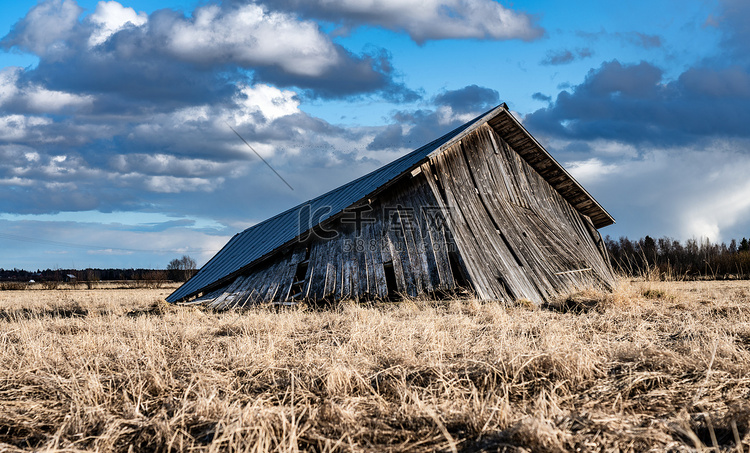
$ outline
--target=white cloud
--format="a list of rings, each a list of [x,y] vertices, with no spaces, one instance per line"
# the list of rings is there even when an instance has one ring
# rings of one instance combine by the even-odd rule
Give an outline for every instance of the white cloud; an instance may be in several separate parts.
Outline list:
[[[35,167],[40,171],[44,178],[46,184],[51,184],[55,183],[55,179],[62,179],[66,184],[71,177],[84,180],[99,174],[100,170],[91,168],[82,158],[65,155],[55,155],[50,157],[46,163]],[[47,188],[54,188],[54,186],[48,185]]]
[[[231,238],[216,231],[205,231],[183,226],[175,226],[151,231],[141,230],[137,223],[108,228],[122,219],[122,213],[115,212],[106,214],[98,213],[101,218],[96,222],[82,222],[68,219],[81,216],[63,212],[37,219],[32,216],[9,219],[0,218],[0,231],[31,239],[31,241],[3,241],[3,253],[0,257],[0,267],[10,268],[15,267],[28,269],[62,267],[75,267],[79,268],[94,267],[105,268],[114,266],[123,268],[132,267],[165,268],[170,259],[185,254],[195,257],[200,267]],[[62,245],[35,242],[34,239],[49,240],[66,244],[78,244],[92,248],[87,251]],[[58,255],[71,256],[63,261],[54,261]],[[142,214],[144,219],[149,219],[150,214]],[[113,261],[108,255],[118,255]]]
[[[63,64],[52,69],[42,65],[42,69],[62,73],[84,67],[89,71],[112,71],[107,82],[97,83],[98,89],[128,86],[128,83],[114,83],[118,73],[115,68],[122,65],[123,72],[129,72],[128,60],[137,60],[150,69],[128,78],[143,77],[145,83],[169,83],[170,76],[154,81],[152,72],[158,72],[161,68],[178,67],[184,79],[195,77],[205,84],[206,72],[218,74],[228,67],[250,68],[255,71],[256,80],[278,81],[285,86],[300,86],[335,96],[387,90],[387,95],[413,98],[417,95],[392,80],[392,69],[386,57],[368,55],[358,56],[335,44],[314,20],[300,20],[298,14],[268,10],[266,6],[254,3],[240,4],[211,2],[198,7],[187,17],[177,11],[159,10],[149,16],[114,1],[100,1],[92,14],[81,19],[82,10],[74,0],[50,0],[34,7],[2,41],[2,46],[36,54],[45,62],[54,61]],[[114,35],[122,33],[122,37],[108,46],[101,46]],[[331,79],[342,79],[347,83],[337,83]],[[88,79],[92,74],[84,74],[80,79]],[[176,87],[172,82],[166,93]],[[66,67],[65,62],[74,62],[71,67]],[[194,64],[186,67],[185,62]],[[159,69],[152,67],[156,62]]]
[[[750,181],[747,181],[746,176],[750,170],[750,163],[746,157],[730,165],[739,164],[737,168],[723,168],[722,181],[712,181],[709,174],[702,183],[701,188],[704,194],[699,194],[692,200],[684,204],[684,210],[681,216],[683,226],[682,231],[683,236],[706,237],[714,241],[732,239],[724,232],[734,227],[742,221],[747,221],[750,216]]]
[[[606,164],[599,159],[595,158],[585,160],[568,162],[564,166],[576,180],[585,186],[617,171],[618,170],[618,166],[614,164]]]
[[[31,9],[24,19],[15,25],[13,30],[4,40],[9,44],[42,56],[59,56],[67,47],[65,42],[70,36],[78,22],[78,17],[83,11],[74,0],[51,0],[39,3]]]
[[[235,114],[230,114],[231,118],[238,124],[243,123],[253,123],[252,114],[257,112],[262,113],[265,118],[270,121],[289,115],[300,112],[299,107],[300,103],[296,96],[295,92],[287,90],[281,90],[271,86],[263,84],[258,84],[254,86],[246,86],[241,89],[241,97],[235,99],[238,105],[243,108]]]
[[[77,189],[76,184],[71,182],[45,182],[43,184],[46,189],[52,191],[60,192],[69,191],[73,191]]]
[[[0,145],[0,170],[12,175],[21,176],[30,168],[30,165],[40,161],[41,157],[39,153],[28,147],[13,145]]]
[[[23,69],[19,67],[7,67],[0,70],[0,106],[5,104],[15,97],[18,91],[17,82],[19,76]]]
[[[109,248],[108,249],[90,250],[85,253],[92,255],[105,255],[112,256],[131,255],[136,252],[118,249],[116,250]]]
[[[337,63],[339,58],[335,47],[328,37],[320,31],[314,22],[302,22],[287,14],[267,11],[259,5],[247,4],[230,11],[222,10],[218,5],[209,5],[195,9],[193,21],[183,20],[175,21],[165,33],[169,40],[167,45],[171,52],[183,60],[206,64],[231,61],[244,66],[270,66],[277,65],[290,74],[309,76],[318,76]]]
[[[51,119],[41,117],[18,115],[14,115],[0,116],[0,140],[4,140],[9,142],[22,140],[26,138],[29,133],[31,128],[48,125],[52,123]]]
[[[313,139],[313,135],[306,129],[304,124],[281,131],[274,121],[290,115],[305,115],[299,108],[300,102],[295,92],[276,88],[265,84],[258,84],[251,86],[241,86],[239,92],[233,99],[234,103],[227,105],[200,105],[152,116],[145,122],[134,127],[129,137],[133,142],[155,144],[179,150],[181,154],[192,151],[204,153],[211,151],[216,159],[221,160],[230,150],[233,160],[242,155],[248,155],[251,161],[257,160],[254,154],[242,141],[238,139],[227,125],[235,129],[264,157],[274,156],[281,146],[286,152],[297,153],[302,143],[290,144],[290,137]],[[168,166],[163,165],[166,154],[161,155],[162,163],[150,158],[149,169],[168,168],[185,173],[203,168],[201,172],[189,174],[196,175],[208,173],[216,174],[215,169],[230,174],[236,169],[225,163],[209,168],[203,159],[189,160],[184,157],[172,158]],[[144,159],[138,155],[123,156],[112,162],[119,169],[141,167]]]
[[[208,125],[213,124],[225,131],[227,123],[234,126],[241,125],[252,125],[261,126],[284,116],[301,113],[299,108],[300,102],[295,91],[283,90],[264,84],[258,84],[252,86],[240,85],[238,94],[233,97],[234,104],[227,106],[198,105],[175,110],[171,112],[154,116],[150,118],[148,123],[140,124],[135,128],[135,132],[160,134],[169,129],[178,128],[183,130],[194,129],[205,131]]]
[[[740,140],[716,141],[690,147],[651,148],[641,149],[639,155],[616,154],[566,163],[564,167],[615,217],[617,224],[602,231],[602,234],[626,234],[635,238],[649,235],[653,237],[670,236],[682,239],[706,237],[714,241],[726,241],[748,235],[741,226],[750,221],[750,182],[747,177],[750,172],[750,155],[746,154],[747,142]]]
[[[600,139],[598,140],[594,140],[589,143],[592,151],[597,154],[602,155],[626,157],[634,158],[638,156],[638,150],[634,145],[612,140],[604,140]]]
[[[29,187],[37,184],[37,181],[31,179],[15,177],[11,177],[9,178],[0,178],[0,186],[12,186]]]
[[[205,178],[180,178],[172,176],[150,176],[143,179],[143,183],[146,189],[154,192],[163,193],[176,193],[202,191],[210,192],[216,189],[216,187],[224,182],[224,178],[217,178],[213,180]]]
[[[438,118],[438,123],[442,126],[446,126],[457,123],[461,124],[469,121],[475,118],[479,112],[472,111],[464,113],[456,112],[454,110],[451,106],[440,106],[436,108],[435,112]]]
[[[6,106],[13,103],[16,110],[28,111],[36,113],[57,113],[70,108],[77,109],[91,107],[94,101],[94,97],[90,95],[81,95],[46,89],[42,85],[30,84],[20,87],[18,83],[24,69],[17,67],[10,67],[0,70],[0,106]]]
[[[136,154],[123,154],[115,156],[111,159],[111,167],[118,172],[125,173],[139,173],[153,175],[179,175],[193,177],[223,175],[229,173],[235,164],[217,162],[206,159],[187,158],[166,154],[148,154],[138,153]]]
[[[90,107],[94,101],[94,97],[89,95],[79,95],[58,91],[48,90],[38,86],[32,86],[25,94],[29,110],[41,113],[56,113],[68,108],[79,108]]]
[[[399,31],[406,31],[416,42],[421,43],[428,40],[449,39],[485,39],[498,40],[515,39],[532,40],[541,36],[544,31],[535,25],[528,15],[513,11],[492,0],[328,0],[300,1],[288,0],[274,3],[287,3],[295,7],[307,7],[311,16],[333,17],[348,22],[376,25]]]
[[[144,12],[136,13],[133,8],[127,8],[115,1],[100,1],[97,5],[95,12],[89,17],[89,21],[96,27],[89,38],[89,45],[94,46],[105,42],[112,35],[130,24],[132,26],[142,26],[148,22],[148,15]]]

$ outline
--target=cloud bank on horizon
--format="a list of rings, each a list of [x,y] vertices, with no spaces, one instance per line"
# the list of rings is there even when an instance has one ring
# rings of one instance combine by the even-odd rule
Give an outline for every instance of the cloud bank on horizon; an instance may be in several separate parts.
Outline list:
[[[539,0],[528,13],[491,0],[371,1],[311,1],[285,0],[204,2],[187,12],[165,1],[162,9],[143,11],[125,1],[48,0],[31,7],[15,20],[0,41],[4,55],[22,54],[35,60],[27,66],[0,65],[0,242],[5,252],[0,267],[163,267],[175,254],[192,253],[202,264],[235,232],[375,168],[427,142],[503,101],[510,103],[528,128],[619,221],[606,235],[706,236],[719,241],[750,234],[750,101],[750,6],[740,0],[697,2],[685,11],[682,23],[607,30],[589,17],[571,27],[553,3]],[[294,192],[283,185],[231,131],[232,126],[294,186]],[[698,33],[707,44],[699,46],[681,43],[682,34]]]

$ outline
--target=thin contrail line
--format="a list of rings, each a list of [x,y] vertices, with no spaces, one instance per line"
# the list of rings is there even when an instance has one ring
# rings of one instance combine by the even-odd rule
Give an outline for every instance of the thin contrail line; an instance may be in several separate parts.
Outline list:
[[[246,145],[262,160],[277,176],[293,191],[294,191],[293,187],[265,160],[238,132],[230,125],[225,121],[227,125]]]

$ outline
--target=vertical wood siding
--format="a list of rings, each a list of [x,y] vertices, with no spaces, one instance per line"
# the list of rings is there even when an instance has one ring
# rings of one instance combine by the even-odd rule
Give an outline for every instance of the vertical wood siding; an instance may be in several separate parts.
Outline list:
[[[306,248],[310,248],[301,300],[382,299],[390,296],[383,264],[391,263],[395,272],[397,286],[391,291],[414,297],[420,295],[452,290],[456,288],[449,261],[449,253],[455,246],[437,201],[422,173],[400,183],[370,204],[371,211],[363,213],[363,222],[357,227],[351,220],[341,220],[325,229],[337,232],[337,237],[327,240],[316,238],[295,245],[268,262],[253,269],[248,275],[239,277],[230,285],[200,297],[192,302],[205,302],[216,308],[227,308],[262,302],[283,302],[292,300],[291,288],[294,283],[297,266],[305,260]]]
[[[482,299],[526,298],[538,303],[581,287],[599,285],[610,288],[615,279],[604,250],[599,246],[601,239],[590,219],[580,214],[487,124],[433,158],[430,163],[422,166],[433,191],[450,214],[452,231],[476,291]]]
[[[197,301],[223,308],[263,302],[289,302],[296,295],[292,293],[300,264],[307,265],[300,300],[376,299],[389,297],[389,290],[412,296],[455,290],[459,278],[451,266],[452,253],[461,272],[481,299],[511,300],[524,298],[539,303],[566,292],[592,285],[611,287],[614,277],[598,232],[589,218],[579,213],[490,126],[486,124],[420,166],[421,173],[404,179],[372,201],[360,224],[342,218],[326,229],[338,233],[334,239],[312,238],[305,242],[293,245],[224,288],[199,297]],[[388,288],[385,263],[392,265],[396,288]]]

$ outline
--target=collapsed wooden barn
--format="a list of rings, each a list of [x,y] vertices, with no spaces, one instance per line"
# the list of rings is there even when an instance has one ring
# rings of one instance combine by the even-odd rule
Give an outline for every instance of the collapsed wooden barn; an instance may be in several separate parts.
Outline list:
[[[435,297],[465,286],[483,300],[529,300],[537,304],[588,285],[611,288],[615,279],[598,229],[615,221],[525,129],[503,104],[428,144],[360,178],[258,224],[234,236],[199,272],[166,299],[171,302],[200,302],[221,308],[268,302],[291,303],[302,300],[385,299],[399,295]]]

